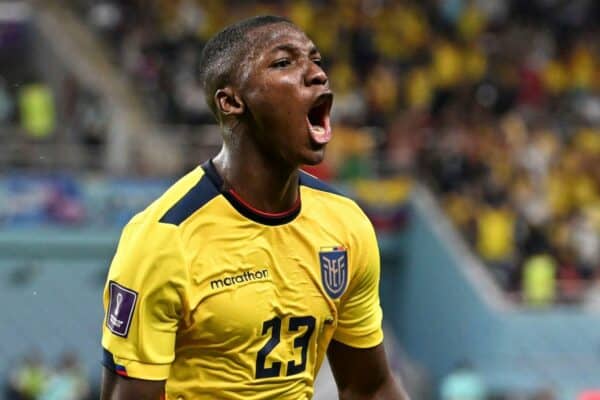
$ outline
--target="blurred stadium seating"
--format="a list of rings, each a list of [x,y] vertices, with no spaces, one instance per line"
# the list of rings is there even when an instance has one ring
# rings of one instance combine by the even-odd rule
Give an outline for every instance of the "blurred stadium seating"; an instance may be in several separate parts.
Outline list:
[[[92,389],[97,385],[102,282],[120,227],[176,177],[215,152],[220,140],[197,81],[198,54],[207,38],[230,21],[261,13],[285,14],[307,31],[320,48],[335,93],[334,132],[326,163],[310,171],[337,184],[361,202],[380,232],[383,262],[382,296],[388,323],[400,346],[396,362],[414,397],[451,399],[458,381],[487,388],[475,398],[538,399],[576,399],[579,392],[600,387],[600,333],[593,327],[600,322],[600,63],[600,4],[593,0],[423,0],[214,1],[210,0],[16,0],[0,2],[0,283],[4,286],[0,294],[0,375],[13,382],[21,360],[36,353],[52,364],[58,362],[64,352],[74,350],[88,373]]]

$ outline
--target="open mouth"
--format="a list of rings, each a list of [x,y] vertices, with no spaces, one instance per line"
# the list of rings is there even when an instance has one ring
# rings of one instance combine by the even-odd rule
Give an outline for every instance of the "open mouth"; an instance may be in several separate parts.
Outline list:
[[[313,141],[319,144],[324,144],[330,142],[331,136],[330,113],[333,99],[333,95],[330,93],[324,93],[318,97],[309,110],[307,116],[310,134]]]

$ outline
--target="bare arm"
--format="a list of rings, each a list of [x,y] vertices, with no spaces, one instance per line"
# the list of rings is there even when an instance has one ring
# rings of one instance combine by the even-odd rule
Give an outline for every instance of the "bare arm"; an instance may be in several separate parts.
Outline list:
[[[409,398],[403,390],[395,381],[386,359],[384,348],[382,344],[372,348],[366,349],[354,348],[333,340],[329,346],[327,354],[338,389],[340,400],[408,400]]]
[[[103,372],[101,392],[100,400],[160,400],[164,399],[165,385],[165,381],[156,381],[142,380],[122,377],[104,367]]]

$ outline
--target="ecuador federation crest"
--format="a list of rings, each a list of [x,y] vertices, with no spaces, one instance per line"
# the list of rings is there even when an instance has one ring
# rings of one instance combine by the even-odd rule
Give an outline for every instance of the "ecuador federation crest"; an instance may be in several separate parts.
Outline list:
[[[320,249],[319,255],[322,283],[325,290],[332,299],[337,299],[343,294],[346,288],[348,279],[347,253],[347,249],[341,246],[334,247],[325,247]]]

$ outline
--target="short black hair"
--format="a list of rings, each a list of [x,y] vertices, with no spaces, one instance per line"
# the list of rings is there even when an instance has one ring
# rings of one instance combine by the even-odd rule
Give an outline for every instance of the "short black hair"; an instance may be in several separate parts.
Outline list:
[[[273,24],[284,23],[295,25],[288,19],[280,16],[264,15],[243,20],[226,27],[211,38],[205,45],[201,53],[199,66],[200,82],[203,88],[206,101],[216,118],[219,119],[217,108],[213,98],[215,91],[233,81],[235,68],[239,66],[241,61],[240,57],[246,55],[253,44],[247,37],[248,33],[257,28]]]

